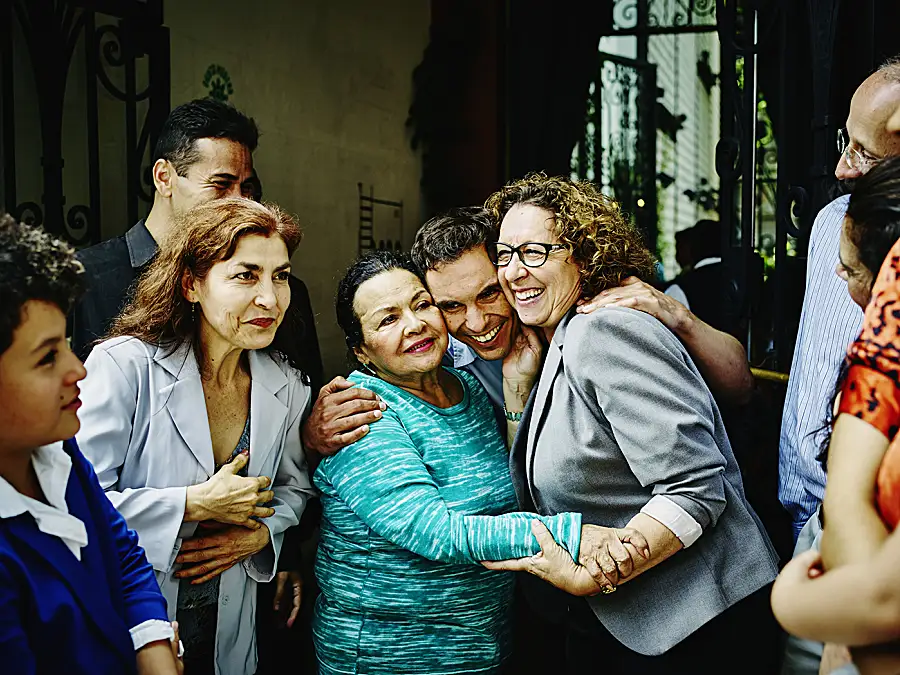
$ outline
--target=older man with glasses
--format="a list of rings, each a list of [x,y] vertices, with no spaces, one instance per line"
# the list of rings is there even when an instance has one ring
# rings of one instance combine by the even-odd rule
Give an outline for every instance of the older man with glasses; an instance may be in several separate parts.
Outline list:
[[[780,441],[779,498],[793,518],[796,541],[795,555],[817,546],[822,532],[819,511],[825,488],[825,472],[817,457],[822,437],[820,433],[847,348],[860,331],[863,314],[850,298],[846,285],[835,273],[839,260],[840,232],[849,199],[845,194],[825,206],[817,216],[810,236],[806,287],[800,325],[783,413]],[[894,56],[860,85],[853,97],[846,126],[838,132],[837,141],[840,158],[834,174],[841,181],[850,181],[863,175],[884,157],[900,155],[900,136],[888,130],[890,125],[900,126],[897,112],[900,107],[900,58]],[[822,654],[822,644],[789,638],[782,675],[814,675],[818,673]],[[855,672],[851,664],[838,672]]]
[[[852,141],[847,127],[843,127],[837,131],[837,147],[841,157],[841,163],[845,165],[845,171],[854,173],[854,177],[864,174],[876,163],[885,157],[875,156],[873,155],[863,147]],[[836,172],[842,170],[840,163]],[[890,131],[889,126],[885,125],[886,130]]]

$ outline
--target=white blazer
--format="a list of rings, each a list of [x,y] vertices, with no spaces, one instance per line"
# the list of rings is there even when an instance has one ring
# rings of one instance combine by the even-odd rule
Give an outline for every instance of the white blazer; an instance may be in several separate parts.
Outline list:
[[[193,349],[187,343],[168,355],[166,350],[131,337],[118,337],[95,346],[86,362],[87,377],[81,384],[81,430],[77,437],[80,448],[94,467],[102,487],[132,529],[136,531],[167,602],[170,621],[175,618],[179,581],[174,576],[174,561],[183,539],[193,535],[198,523],[183,523],[187,486],[204,482],[214,474],[214,460],[204,393]],[[267,475],[272,481],[274,515],[262,520],[269,529],[271,545],[221,574],[216,645],[216,672],[220,675],[252,675],[256,669],[255,623],[256,583],[273,579],[285,529],[298,523],[309,497],[314,495],[300,439],[300,425],[310,400],[310,388],[302,383],[300,373],[274,354],[252,350],[248,354],[252,381],[250,409],[251,419],[248,476]]]

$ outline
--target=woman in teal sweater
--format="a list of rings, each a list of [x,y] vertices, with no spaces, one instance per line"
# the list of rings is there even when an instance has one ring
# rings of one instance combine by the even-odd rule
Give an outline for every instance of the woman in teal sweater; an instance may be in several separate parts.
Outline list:
[[[516,500],[508,469],[508,454],[490,403],[481,385],[469,374],[440,366],[448,339],[443,319],[410,261],[393,253],[379,252],[357,261],[340,283],[337,301],[338,320],[364,372],[355,371],[349,378],[359,386],[376,391],[388,408],[363,439],[321,462],[313,481],[322,494],[323,518],[316,572],[322,592],[315,607],[314,636],[321,674],[415,675],[500,672],[511,648],[509,611],[514,583],[513,574],[488,570],[478,562],[525,557],[541,552],[530,522],[539,518],[561,545],[577,558],[581,533],[581,514],[567,513],[549,517],[514,512]]]

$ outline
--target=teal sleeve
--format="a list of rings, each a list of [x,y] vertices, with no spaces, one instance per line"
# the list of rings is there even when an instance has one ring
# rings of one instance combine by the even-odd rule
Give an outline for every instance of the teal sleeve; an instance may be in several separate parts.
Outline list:
[[[319,469],[341,499],[372,530],[394,544],[431,560],[455,563],[513,559],[537,554],[540,548],[531,531],[530,520],[540,519],[548,528],[556,541],[577,558],[580,542],[581,514],[567,513],[546,517],[530,513],[513,513],[495,516],[473,516],[456,513],[448,508],[412,440],[394,413],[390,409],[363,439],[323,461]]]

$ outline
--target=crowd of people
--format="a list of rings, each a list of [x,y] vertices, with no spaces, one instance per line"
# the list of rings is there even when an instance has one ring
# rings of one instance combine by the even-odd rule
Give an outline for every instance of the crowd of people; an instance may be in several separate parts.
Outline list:
[[[156,198],[149,215],[121,236],[77,253],[39,228],[0,217],[0,661],[7,673],[103,673],[252,675],[267,672],[275,607],[293,625],[304,596],[298,557],[322,506],[314,569],[319,589],[308,633],[322,675],[571,673],[900,673],[900,537],[900,305],[900,60],[895,58],[862,83],[853,98],[835,176],[853,189],[821,210],[811,234],[804,305],[782,421],[779,496],[794,521],[795,556],[781,561],[747,493],[733,446],[740,442],[723,409],[746,402],[754,385],[733,316],[703,319],[718,303],[708,289],[732,298],[715,245],[717,224],[703,221],[679,242],[686,271],[665,291],[655,286],[656,262],[620,206],[590,183],[535,172],[505,185],[480,206],[452,209],[420,227],[410,254],[378,250],[355,261],[337,284],[335,310],[354,369],[321,388],[321,365],[308,293],[290,267],[302,235],[295,219],[262,199],[251,158],[259,137],[253,120],[227,104],[201,99],[173,109],[160,136],[152,172]]]

